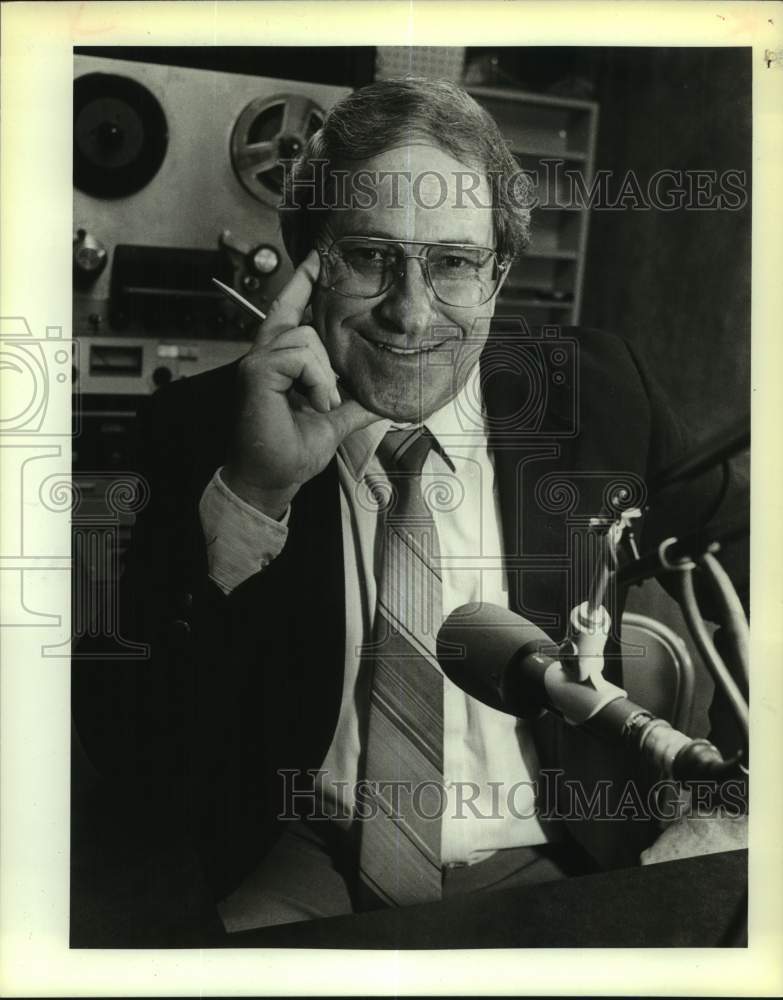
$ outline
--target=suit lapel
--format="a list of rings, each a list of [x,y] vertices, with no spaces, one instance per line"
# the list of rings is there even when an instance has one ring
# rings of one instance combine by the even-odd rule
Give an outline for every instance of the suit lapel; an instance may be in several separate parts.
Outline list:
[[[511,609],[544,628],[554,639],[563,637],[563,597],[568,570],[567,511],[542,502],[540,484],[575,467],[578,460],[578,440],[571,431],[576,418],[569,411],[573,401],[571,394],[552,387],[549,357],[540,340],[517,332],[514,336],[492,337],[481,358],[482,390],[487,414],[490,446],[496,471]]]

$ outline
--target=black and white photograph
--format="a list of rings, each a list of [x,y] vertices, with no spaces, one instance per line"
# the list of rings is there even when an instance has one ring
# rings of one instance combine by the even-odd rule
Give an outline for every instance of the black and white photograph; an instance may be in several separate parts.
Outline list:
[[[86,963],[143,954],[275,956],[288,967],[309,956],[491,961],[499,949],[535,955],[687,955],[692,948],[740,964],[765,934],[750,917],[749,867],[770,853],[751,817],[750,752],[759,702],[775,711],[764,677],[780,654],[779,635],[753,639],[757,596],[757,479],[775,436],[756,417],[760,330],[755,230],[778,225],[758,209],[758,74],[783,71],[783,49],[761,56],[741,25],[718,45],[685,31],[679,39],[538,40],[519,31],[463,39],[319,38],[316,22],[298,44],[266,42],[262,31],[194,43],[186,33],[80,35],[68,48],[62,134],[70,137],[58,226],[70,228],[69,314],[35,327],[20,303],[2,300],[2,366],[17,392],[3,414],[4,469],[22,513],[4,553],[4,632],[33,639],[42,659],[66,678],[63,810],[67,951]],[[68,633],[34,594],[42,569],[69,591]],[[32,496],[60,541],[24,528]],[[361,993],[402,990],[400,983],[362,980]],[[746,18],[780,14],[779,5],[748,4]],[[315,974],[311,991],[334,991]]]

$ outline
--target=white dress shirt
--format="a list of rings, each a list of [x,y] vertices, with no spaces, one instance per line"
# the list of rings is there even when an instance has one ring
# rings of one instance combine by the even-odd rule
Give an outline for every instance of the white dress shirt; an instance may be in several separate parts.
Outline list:
[[[444,782],[446,806],[442,823],[442,864],[474,863],[496,850],[544,843],[548,838],[535,813],[534,785],[538,763],[529,726],[466,695],[444,676]],[[486,601],[509,607],[493,464],[489,453],[476,367],[460,394],[424,422],[449,459],[431,450],[422,470],[422,489],[431,507],[440,541],[443,617],[465,602]],[[352,813],[353,789],[359,779],[360,735],[368,713],[370,672],[360,669],[362,645],[371,641],[380,567],[380,546],[375,546],[380,520],[367,478],[386,478],[375,451],[393,422],[381,420],[346,437],[338,452],[345,586],[345,668],[342,700],[334,738],[321,767],[324,799],[337,798],[346,817]],[[201,522],[209,542],[210,575],[226,594],[280,553],[287,537],[287,517],[274,521],[237,497],[227,488],[218,471],[206,488],[200,506]]]

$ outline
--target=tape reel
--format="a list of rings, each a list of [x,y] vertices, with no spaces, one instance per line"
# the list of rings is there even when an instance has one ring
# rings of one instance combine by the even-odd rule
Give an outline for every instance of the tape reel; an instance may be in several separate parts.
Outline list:
[[[142,188],[155,176],[165,157],[168,141],[167,121],[161,105],[147,88],[131,78],[107,73],[90,73],[76,79],[74,86],[73,144],[74,148],[74,186],[87,194],[101,198],[118,198],[134,193]]]
[[[236,121],[231,138],[231,162],[238,178],[246,190],[257,200],[272,207],[277,207],[283,194],[284,171],[279,161],[294,159],[299,155],[305,143],[322,126],[325,115],[323,109],[311,99],[302,95],[283,94],[270,97],[253,99],[244,109]]]

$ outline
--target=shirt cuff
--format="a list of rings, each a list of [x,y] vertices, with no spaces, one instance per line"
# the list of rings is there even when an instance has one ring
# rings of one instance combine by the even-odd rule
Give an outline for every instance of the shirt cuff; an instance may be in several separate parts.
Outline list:
[[[209,576],[227,595],[248,578],[266,567],[282,551],[287,538],[290,507],[279,521],[264,514],[233,493],[225,483],[218,468],[206,487],[199,503],[199,513],[208,553]]]

